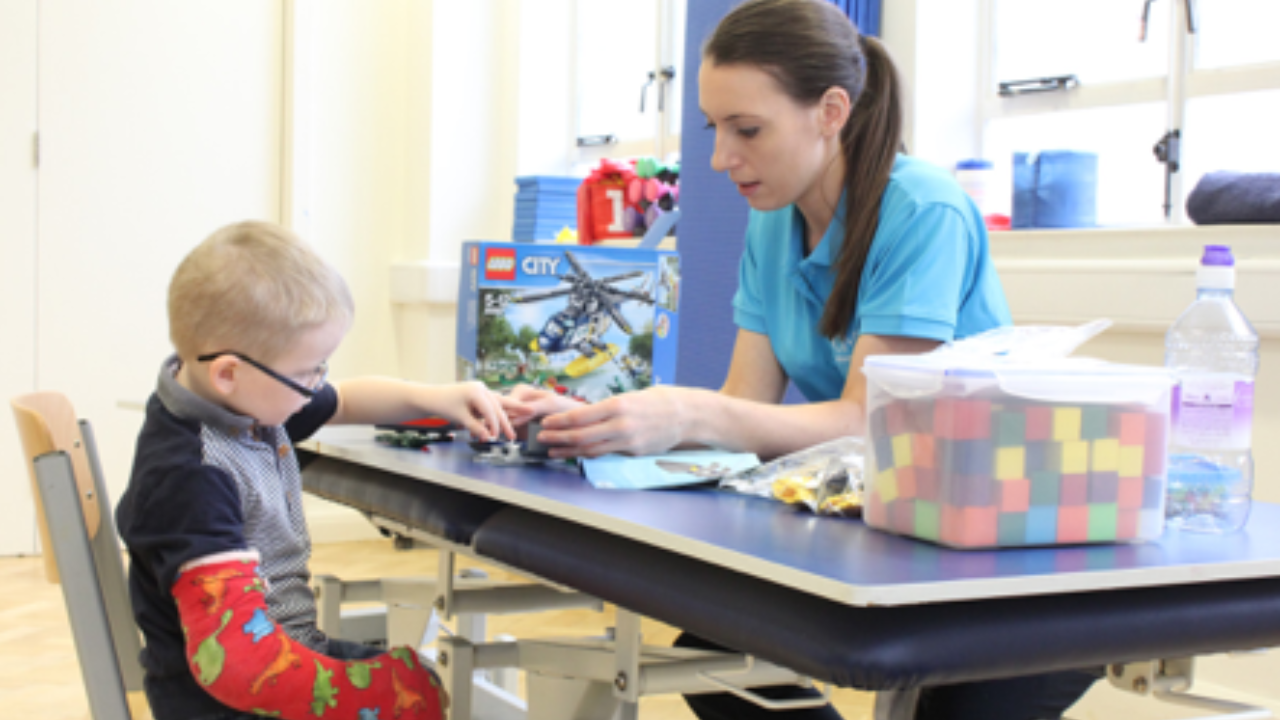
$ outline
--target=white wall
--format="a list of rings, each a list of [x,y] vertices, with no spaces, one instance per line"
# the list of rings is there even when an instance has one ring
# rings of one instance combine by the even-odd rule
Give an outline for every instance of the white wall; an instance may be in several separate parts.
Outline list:
[[[0,85],[4,96],[0,120],[0,337],[5,338],[0,356],[0,398],[8,399],[36,389],[35,369],[36,255],[37,178],[33,158],[33,137],[37,124],[37,0],[16,0],[0,4]],[[36,546],[34,510],[27,472],[7,402],[0,411],[5,417],[0,423],[0,489],[6,509],[0,516],[0,553],[33,552]]]

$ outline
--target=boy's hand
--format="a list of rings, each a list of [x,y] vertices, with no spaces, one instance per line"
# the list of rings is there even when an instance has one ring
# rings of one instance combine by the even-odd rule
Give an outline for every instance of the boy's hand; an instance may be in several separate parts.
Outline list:
[[[432,404],[432,410],[462,425],[475,437],[483,441],[492,441],[503,435],[512,440],[517,436],[508,416],[508,412],[514,412],[522,417],[527,413],[523,402],[513,401],[489,390],[482,382],[470,381],[433,388],[440,394]]]

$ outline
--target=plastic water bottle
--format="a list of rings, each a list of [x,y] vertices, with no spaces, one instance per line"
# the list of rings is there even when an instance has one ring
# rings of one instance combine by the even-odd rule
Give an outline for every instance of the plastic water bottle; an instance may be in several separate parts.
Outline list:
[[[1165,363],[1181,380],[1173,396],[1166,516],[1169,527],[1222,534],[1240,529],[1248,518],[1254,469],[1251,448],[1254,383],[1259,361],[1259,336],[1234,302],[1235,266],[1228,246],[1208,245],[1197,273],[1197,297],[1167,332]]]

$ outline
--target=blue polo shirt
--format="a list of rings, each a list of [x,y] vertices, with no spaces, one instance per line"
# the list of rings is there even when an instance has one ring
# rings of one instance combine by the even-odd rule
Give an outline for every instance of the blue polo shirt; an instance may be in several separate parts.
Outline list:
[[[855,314],[846,337],[830,341],[820,334],[819,324],[836,278],[834,264],[845,233],[845,197],[841,198],[837,211],[820,244],[806,258],[803,217],[794,205],[773,212],[751,211],[734,303],[735,321],[740,328],[767,336],[783,370],[810,402],[833,400],[842,394],[855,344],[862,334],[930,339],[947,342],[1011,323],[1011,316],[990,255],[987,232],[978,209],[947,172],[924,161],[899,154],[881,202],[880,219],[861,278]]]

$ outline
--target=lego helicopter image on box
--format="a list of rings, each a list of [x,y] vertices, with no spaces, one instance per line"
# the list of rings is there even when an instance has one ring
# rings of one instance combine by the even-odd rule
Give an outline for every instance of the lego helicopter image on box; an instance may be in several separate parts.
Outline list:
[[[550,316],[530,346],[532,352],[548,354],[574,352],[579,355],[565,367],[565,374],[575,378],[584,376],[618,356],[619,347],[602,339],[612,324],[629,336],[635,331],[620,310],[624,302],[638,302],[652,306],[656,302],[645,281],[637,291],[616,287],[617,283],[650,276],[645,270],[634,271],[597,279],[591,276],[570,250],[563,255],[571,267],[570,273],[558,276],[565,285],[552,290],[514,294],[507,301],[513,304],[536,303],[567,296],[566,307]]]
[[[675,302],[679,272],[678,257],[671,250],[476,241],[464,243],[458,317],[458,378],[480,381],[498,391],[526,383],[589,402],[674,381],[679,318]]]

